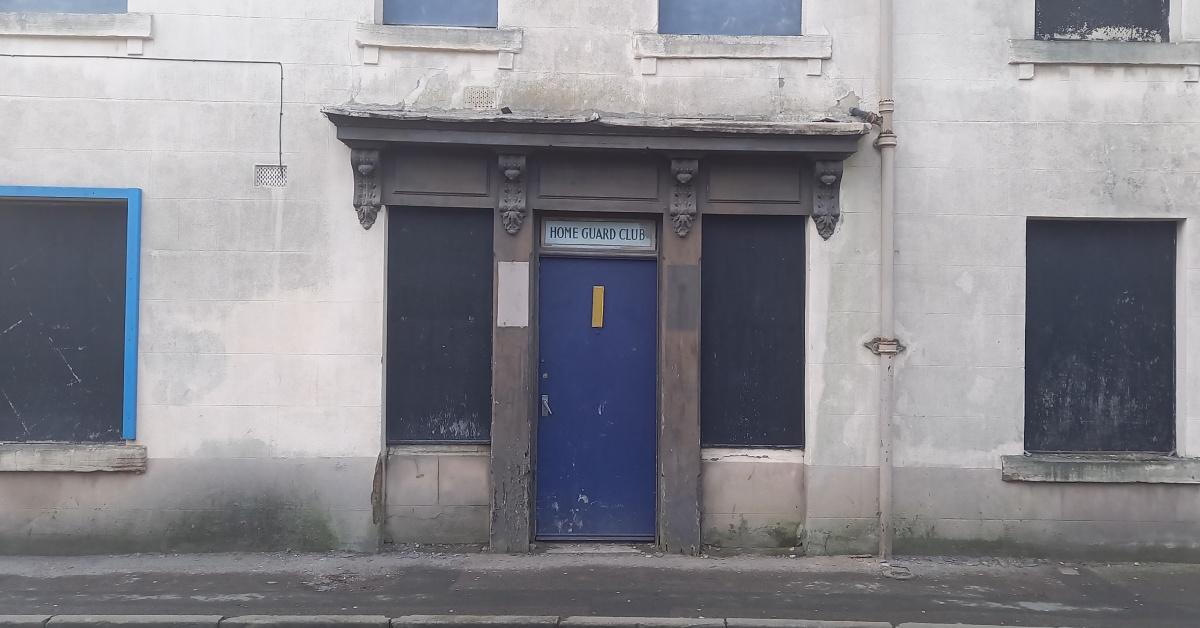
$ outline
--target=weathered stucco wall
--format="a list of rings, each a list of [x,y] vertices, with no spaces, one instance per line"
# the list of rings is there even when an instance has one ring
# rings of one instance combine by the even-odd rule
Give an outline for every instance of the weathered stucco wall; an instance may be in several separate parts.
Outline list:
[[[371,499],[376,458],[382,450],[383,227],[364,233],[352,216],[348,155],[319,111],[322,106],[351,102],[442,108],[462,107],[466,87],[495,87],[499,104],[519,109],[817,118],[842,109],[874,90],[874,20],[869,1],[808,6],[806,32],[833,35],[835,54],[814,77],[808,60],[661,59],[652,75],[632,53],[633,32],[656,30],[655,3],[631,0],[593,5],[543,1],[501,2],[500,25],[524,29],[523,47],[503,70],[495,53],[383,48],[378,64],[364,64],[364,49],[356,45],[355,25],[373,21],[373,0],[292,2],[285,5],[131,0],[130,12],[153,13],[153,38],[144,41],[143,57],[276,61],[283,66],[283,156],[291,179],[286,189],[255,188],[252,167],[276,162],[280,70],[272,64],[180,63],[128,58],[125,39],[0,36],[0,53],[114,56],[118,59],[2,58],[0,167],[5,184],[143,188],[145,195],[138,442],[147,446],[151,463],[145,476],[4,475],[0,487],[20,497],[1,534],[9,551],[42,551],[27,535],[77,535],[86,526],[89,550],[150,549],[171,545],[217,549],[239,545],[246,534],[209,534],[215,523],[186,527],[206,531],[183,538],[170,535],[178,526],[168,512],[204,512],[248,531],[239,494],[297,511],[333,512],[329,532],[304,533],[291,545],[369,547],[381,536]],[[843,232],[834,241],[813,247],[815,285],[834,312],[871,312],[874,256],[875,156],[866,151],[848,166]],[[423,518],[446,506],[456,539],[478,541],[485,499],[456,505],[409,495],[411,476],[395,456],[389,470],[386,539],[416,540],[432,529]],[[816,393],[814,407],[870,426],[869,409],[853,391],[874,381],[872,366],[828,366],[837,389]],[[310,485],[278,484],[284,469],[306,462],[335,470]],[[814,351],[809,376],[823,382],[824,358]],[[836,446],[862,449],[858,440],[842,433]],[[859,324],[844,331],[856,340],[869,332]],[[231,487],[222,469],[241,469]],[[824,326],[829,313],[822,309],[812,323]],[[861,452],[851,464],[867,464]]]
[[[0,475],[0,533],[1,551],[87,551],[253,547],[375,547],[379,540],[481,541],[486,532],[485,456],[467,452],[393,455],[387,469],[386,505],[374,484],[382,437],[385,224],[365,233],[353,217],[348,152],[319,108],[349,102],[440,108],[463,107],[467,87],[495,87],[498,104],[518,109],[813,119],[876,105],[877,1],[809,1],[805,9],[805,33],[832,37],[833,54],[814,76],[810,59],[659,59],[653,63],[634,57],[633,34],[657,28],[654,0],[577,3],[548,0],[500,0],[500,26],[524,29],[509,70],[498,53],[383,48],[376,65],[356,42],[356,24],[373,22],[373,0],[310,0],[282,3],[182,0],[130,0],[130,11],[154,14],[143,56],[280,62],[283,69],[283,159],[290,171],[286,189],[255,188],[252,168],[278,160],[279,68],[273,64],[183,63],[128,58],[125,39],[0,36],[0,184],[143,188],[145,195],[138,442],[147,446],[151,462],[146,476]],[[1022,452],[1025,216],[1187,218],[1180,249],[1180,357],[1200,357],[1200,132],[1199,83],[1185,82],[1182,67],[1038,66],[1031,81],[1009,62],[1009,38],[1033,38],[1033,1],[929,0],[900,6],[897,21],[898,182],[897,293],[899,337],[910,349],[897,360],[897,501],[902,547],[977,547],[991,550],[1118,541],[1135,532],[1146,546],[1196,545],[1198,487],[1017,486],[1000,481],[1000,455]],[[799,539],[809,553],[866,552],[876,547],[878,360],[861,345],[879,332],[879,165],[877,154],[865,139],[859,153],[846,164],[839,231],[827,242],[809,230],[804,464],[775,462],[751,484],[725,461],[704,464],[706,531],[714,541],[743,518],[749,528],[804,524]],[[1200,455],[1200,404],[1186,397],[1200,388],[1200,369],[1180,365],[1179,441],[1185,454]],[[780,506],[765,514],[729,501],[731,491],[778,498]],[[112,55],[117,59],[14,58],[3,54]],[[1184,36],[1200,37],[1193,11],[1183,17]],[[735,543],[763,544],[770,535],[751,534]],[[1074,508],[1086,498],[1114,508]]]
[[[362,236],[347,201],[351,192],[347,150],[337,142],[318,108],[350,97],[349,24],[370,17],[369,2],[288,3],[264,10],[261,3],[132,1],[130,11],[153,13],[153,38],[145,43],[145,57],[265,60],[285,63],[283,155],[291,179],[286,190],[254,187],[254,165],[277,163],[280,79],[275,65],[165,62],[135,59],[53,59],[0,57],[1,180],[16,185],[139,187],[144,193],[137,443],[146,445],[150,459],[146,475],[3,474],[0,478],[4,513],[0,545],[7,552],[260,548],[374,548],[379,541],[372,508],[372,490],[381,437],[382,239]],[[0,36],[0,53],[59,55],[126,55],[126,40]]]
[[[104,474],[6,473],[0,480],[0,554],[85,554],[123,552],[200,552],[218,550],[320,551],[335,548],[370,550],[378,544],[371,505],[372,480],[376,466],[376,458],[305,458],[285,459],[152,459],[144,475]]]
[[[910,349],[898,359],[896,437],[897,547],[911,550],[1034,551],[1148,554],[1155,547],[1163,557],[1194,557],[1200,544],[1200,486],[1004,483],[1000,473],[1001,455],[1023,452],[1025,329],[1025,225],[1027,217],[1183,219],[1179,246],[1178,295],[1177,439],[1181,455],[1200,456],[1200,401],[1200,369],[1193,364],[1200,355],[1200,195],[1199,109],[1195,105],[1200,89],[1179,66],[1038,65],[1032,79],[1022,80],[1019,66],[1009,64],[1009,39],[1033,39],[1033,0],[1009,3],[933,0],[897,14],[897,85],[899,149],[897,241],[898,334]],[[1200,36],[1194,28],[1172,36],[1173,42]]]
[[[491,492],[489,470],[489,448],[485,446],[400,446],[391,448],[387,461],[385,543],[487,544],[489,531]]]
[[[800,551],[804,543],[805,488],[804,483],[804,455],[798,450],[704,449],[702,467],[702,531],[704,543],[724,547],[761,547]]]

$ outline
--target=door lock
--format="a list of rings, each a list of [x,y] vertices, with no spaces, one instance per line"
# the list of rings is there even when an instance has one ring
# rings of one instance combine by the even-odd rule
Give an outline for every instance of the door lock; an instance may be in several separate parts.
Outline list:
[[[550,407],[549,399],[549,395],[541,395],[541,416],[546,417],[551,416],[553,413]]]

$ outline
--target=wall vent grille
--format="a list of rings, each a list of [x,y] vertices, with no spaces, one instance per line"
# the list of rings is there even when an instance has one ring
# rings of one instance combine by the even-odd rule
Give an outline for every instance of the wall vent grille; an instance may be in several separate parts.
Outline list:
[[[287,172],[287,166],[281,165],[255,165],[255,187],[279,188],[283,188],[287,186],[288,179]]]
[[[494,87],[482,86],[471,86],[464,89],[464,102],[466,107],[475,110],[492,110],[497,108],[497,91]]]

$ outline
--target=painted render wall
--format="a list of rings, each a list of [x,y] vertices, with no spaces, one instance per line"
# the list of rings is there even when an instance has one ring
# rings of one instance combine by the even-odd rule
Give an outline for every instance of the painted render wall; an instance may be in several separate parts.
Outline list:
[[[366,64],[353,31],[376,17],[373,0],[305,0],[283,3],[218,0],[130,0],[130,12],[153,13],[153,34],[142,56],[279,61],[284,69],[283,149],[290,180],[286,189],[254,188],[253,165],[275,163],[280,80],[274,64],[177,63],[128,59],[125,39],[0,38],[0,184],[143,188],[145,192],[138,443],[148,446],[149,470],[142,476],[0,474],[0,535],[0,552],[332,547],[373,549],[382,541],[480,541],[486,538],[486,456],[468,451],[383,451],[382,402],[385,224],[364,232],[353,217],[349,154],[319,109],[348,102],[428,108],[462,108],[466,86],[495,86],[499,104],[519,109],[814,119],[876,105],[877,1],[810,0],[805,9],[805,32],[832,36],[834,54],[813,77],[808,59],[659,59],[652,75],[633,52],[633,33],[656,30],[655,0],[500,0],[500,26],[523,28],[523,46],[504,70],[497,54],[384,48],[377,64]],[[1005,549],[1137,536],[1149,543],[1200,548],[1200,490],[1195,487],[1030,486],[1000,482],[1000,455],[1021,452],[1023,399],[1024,215],[1188,217],[1181,257],[1188,304],[1200,303],[1200,196],[1200,88],[1177,68],[1041,67],[1029,82],[1008,62],[1008,38],[1033,36],[1033,1],[924,0],[899,5],[897,75],[899,174],[897,232],[898,330],[909,350],[898,359],[896,478],[902,548],[959,546]],[[861,345],[878,334],[879,160],[866,139],[847,165],[842,191],[843,221],[827,243],[810,228],[806,368],[806,450],[764,461],[704,456],[705,540],[737,539],[734,545],[803,545],[808,553],[869,552],[876,544],[877,359]],[[1180,320],[1182,356],[1200,356],[1200,306],[1187,305]],[[1180,405],[1188,454],[1200,456],[1200,404]],[[116,55],[112,60],[11,58],[3,54]],[[1200,390],[1200,368],[1180,378],[1180,391]],[[768,506],[733,498],[776,493],[774,513]],[[377,472],[387,489],[372,500]],[[774,534],[794,523],[796,539]]]
[[[1178,393],[1177,439],[1181,455],[1200,456],[1200,366],[1200,194],[1200,83],[1186,81],[1181,67],[1150,67],[1038,65],[1032,80],[1020,80],[1018,66],[1008,64],[1008,40],[1033,38],[1033,0],[1003,3],[980,0],[924,0],[897,14],[898,185],[897,250],[898,334],[910,348],[898,360],[896,436],[897,548],[901,550],[1041,551],[1149,555],[1175,559],[1200,555],[1200,486],[1006,483],[1000,480],[1000,455],[1022,453],[1024,399],[1025,217],[1148,218],[1184,220],[1179,242]],[[1176,3],[1176,21],[1185,27],[1175,41],[1200,38],[1200,4]]]
[[[15,184],[140,187],[144,192],[138,443],[148,447],[149,467],[144,476],[6,475],[0,478],[0,549],[10,552],[68,552],[181,549],[374,549],[379,538],[371,499],[381,440],[381,363],[383,324],[383,239],[364,236],[353,217],[348,153],[318,111],[322,104],[348,100],[352,93],[349,33],[352,22],[370,19],[370,3],[313,1],[304,3],[132,1],[129,11],[153,13],[154,38],[145,43],[144,57],[280,60],[285,68],[284,162],[289,166],[289,187],[279,190],[254,187],[254,165],[276,163],[280,81],[274,65],[179,63],[125,59],[126,40],[0,37],[0,52],[121,56],[115,60],[0,58],[0,174]]]
[[[379,65],[365,65],[352,30],[374,18],[371,0],[266,3],[132,0],[130,12],[153,13],[153,38],[144,42],[144,57],[275,60],[284,64],[284,157],[291,184],[281,191],[253,187],[253,165],[275,163],[278,81],[273,65],[182,63],[127,59],[125,40],[0,36],[0,53],[119,56],[111,60],[0,58],[1,171],[9,184],[141,187],[145,193],[138,442],[148,447],[150,462],[145,476],[6,475],[0,478],[0,499],[11,505],[0,518],[3,550],[37,552],[185,548],[375,547],[378,541],[419,537],[403,513],[432,510],[400,480],[402,465],[388,468],[387,534],[370,498],[382,443],[383,227],[365,233],[353,219],[348,154],[319,108],[345,102],[401,104],[416,108],[460,108],[465,86],[495,86],[503,104],[520,109],[819,117],[838,110],[837,97],[873,89],[873,18],[866,2],[809,7],[813,28],[835,30],[845,51],[825,64],[825,76],[810,77],[806,60],[662,60],[655,75],[643,75],[629,45],[633,31],[655,30],[656,6],[641,0],[602,3],[501,2],[501,24],[524,28],[524,45],[511,71],[498,69],[496,53],[384,50]],[[857,277],[872,266],[876,157],[866,150],[848,168],[843,235],[816,251],[818,280],[849,311],[872,311],[873,290],[830,277]],[[874,369],[833,367],[836,380],[871,385]],[[832,409],[853,415],[861,407],[831,398]],[[464,507],[478,522],[479,500]]]

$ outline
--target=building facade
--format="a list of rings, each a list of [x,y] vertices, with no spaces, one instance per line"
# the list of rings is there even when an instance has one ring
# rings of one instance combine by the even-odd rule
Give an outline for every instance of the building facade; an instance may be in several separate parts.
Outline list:
[[[652,542],[671,552],[697,553],[704,544],[821,553],[896,551],[1041,552],[1190,559],[1200,556],[1200,370],[1200,264],[1200,6],[1193,0],[1020,0],[1015,2],[850,0],[606,0],[332,0],[224,2],[189,0],[0,0],[0,527],[2,553],[378,548],[388,543],[475,543],[510,552],[563,540]]]

